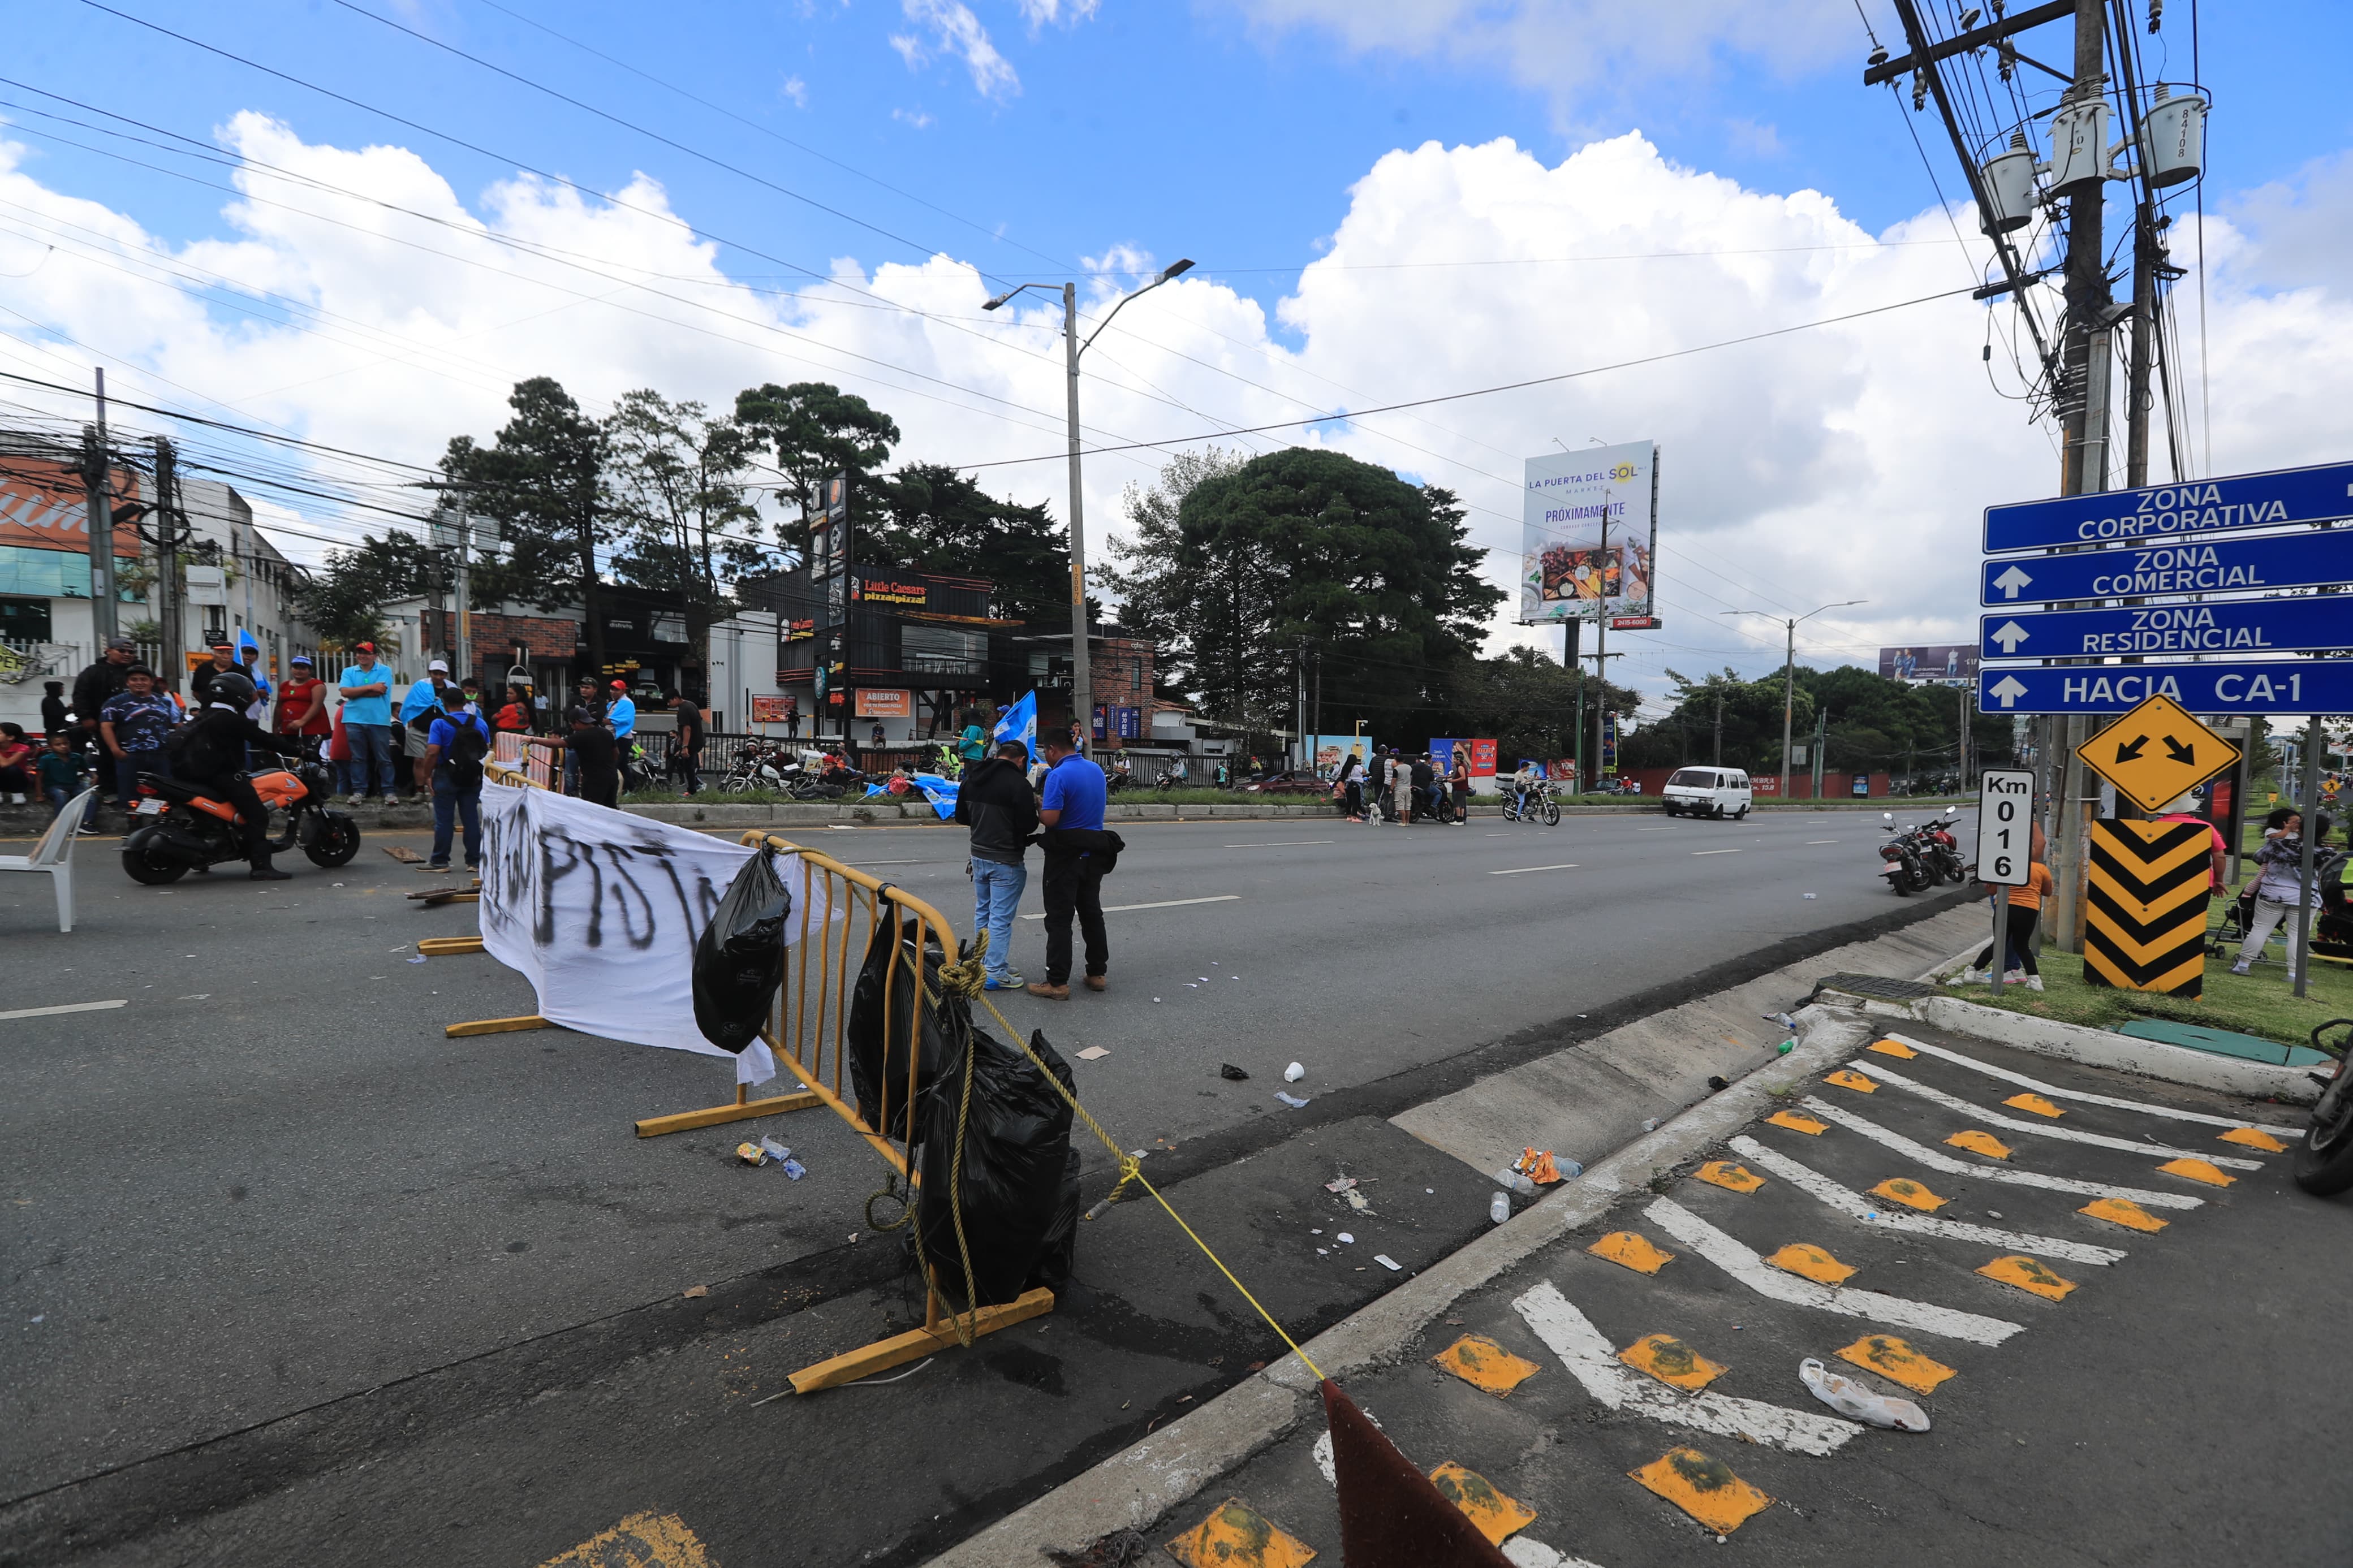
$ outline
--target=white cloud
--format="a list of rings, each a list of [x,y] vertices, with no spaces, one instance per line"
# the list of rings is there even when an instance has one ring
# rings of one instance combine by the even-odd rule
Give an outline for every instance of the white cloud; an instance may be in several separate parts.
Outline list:
[[[806,81],[797,75],[785,78],[779,88],[779,92],[799,109],[806,110],[808,102],[808,90]]]
[[[1019,0],[1020,10],[1033,32],[1043,25],[1066,19],[1072,24],[1092,19],[1099,10],[1099,0]]]
[[[492,434],[513,380],[554,374],[594,410],[639,384],[722,405],[759,381],[831,380],[890,410],[906,434],[901,457],[972,465],[1042,458],[978,470],[993,490],[1064,510],[1060,301],[1034,297],[984,315],[988,284],[954,258],[876,267],[838,258],[829,278],[782,296],[737,282],[671,216],[663,188],[641,176],[611,205],[523,178],[464,199],[415,153],[307,145],[285,124],[245,114],[224,132],[233,152],[442,220],[437,224],[246,169],[223,237],[173,248],[125,214],[43,186],[17,147],[0,143],[0,273],[24,271],[50,242],[59,250],[25,277],[0,277],[0,304],[100,350],[121,396],[186,408],[203,393],[239,419],[285,425],[317,441],[430,464],[453,433]],[[1940,211],[1870,235],[1818,192],[1769,193],[1673,164],[1630,134],[1549,164],[1507,142],[1391,152],[1354,184],[1345,216],[1272,321],[1216,279],[1215,260],[1124,310],[1087,355],[1082,396],[1089,445],[1164,440],[1609,365],[1905,300],[1974,282]],[[1613,637],[1625,674],[1655,689],[1662,670],[1777,661],[1776,630],[1722,617],[1727,607],[1799,614],[1836,599],[1871,602],[1809,622],[1799,649],[1814,659],[1864,659],[1880,642],[1959,641],[1973,625],[1975,534],[1984,504],[2052,493],[2057,467],[2047,431],[1993,393],[1979,358],[1986,309],[1961,297],[1756,342],[1429,408],[1219,442],[1247,451],[1313,439],[1457,489],[1499,587],[1515,570],[1521,458],[1596,437],[1662,443],[1663,632]],[[2231,472],[2343,458],[2341,409],[2353,403],[2353,292],[2339,264],[2353,205],[2341,158],[2233,204],[2210,195],[2208,295],[2216,457],[2194,471]],[[0,315],[0,368],[82,385],[89,356]],[[1156,470],[1158,452],[1101,453],[1085,465],[1091,540],[1113,530],[1121,487]],[[157,281],[166,268],[227,277],[256,304],[250,316]],[[2200,384],[2194,279],[2176,294],[2193,432]],[[1148,274],[1156,258],[1105,238],[1103,265]],[[2195,259],[2186,222],[2172,231],[2177,260]],[[1099,317],[1115,287],[1103,280],[1086,308]],[[1499,623],[1495,640],[1539,640]]]
[[[996,47],[976,13],[960,0],[901,0],[905,19],[931,28],[930,42],[912,35],[894,35],[888,40],[912,70],[921,68],[935,48],[961,58],[969,71],[975,89],[985,98],[1002,98],[1020,91],[1020,83],[1013,67]]]
[[[917,131],[924,130],[934,123],[934,117],[927,112],[920,110],[912,110],[895,108],[891,111],[892,120],[908,125]]]

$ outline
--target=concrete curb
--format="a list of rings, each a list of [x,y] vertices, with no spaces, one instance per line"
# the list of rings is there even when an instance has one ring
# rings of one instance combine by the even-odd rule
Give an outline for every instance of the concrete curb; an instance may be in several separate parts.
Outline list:
[[[1861,1048],[1873,1032],[1852,1014],[1810,1005],[1796,1014],[1802,1033],[1799,1046],[1588,1169],[1586,1173],[1303,1346],[1307,1358],[1333,1379],[1399,1360],[1428,1324],[1462,1296],[1482,1286],[1767,1110],[1777,1090],[1791,1088]],[[930,1568],[997,1568],[1041,1562],[1048,1548],[1076,1552],[1112,1531],[1143,1527],[1283,1437],[1316,1409],[1316,1379],[1296,1355],[1288,1355],[1212,1401],[930,1561]]]

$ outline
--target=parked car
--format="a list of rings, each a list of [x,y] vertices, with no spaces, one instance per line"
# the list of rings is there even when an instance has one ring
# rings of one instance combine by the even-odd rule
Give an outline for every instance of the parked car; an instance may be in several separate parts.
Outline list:
[[[1678,769],[1667,782],[1662,793],[1668,816],[1688,815],[1721,818],[1741,818],[1748,814],[1754,800],[1749,777],[1742,769],[1714,766],[1691,766]]]

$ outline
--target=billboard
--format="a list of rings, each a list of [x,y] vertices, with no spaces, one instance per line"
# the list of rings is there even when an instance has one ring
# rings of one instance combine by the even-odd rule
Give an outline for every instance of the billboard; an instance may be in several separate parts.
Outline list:
[[[1434,738],[1429,742],[1432,766],[1440,779],[1450,775],[1457,750],[1466,750],[1471,789],[1475,795],[1494,793],[1497,769],[1497,742],[1491,739],[1463,738],[1460,739]]]
[[[1978,667],[1978,650],[1975,644],[1918,645],[1878,649],[1878,671],[1883,677],[1910,682],[1929,682],[1957,684],[1975,682]]]
[[[913,717],[913,694],[910,689],[886,689],[859,688],[855,694],[854,714],[860,719],[908,718]]]
[[[1306,737],[1316,771],[1327,774],[1337,769],[1344,758],[1352,753],[1359,759],[1360,764],[1369,766],[1375,742],[1369,735],[1354,734],[1350,735],[1321,735]]]
[[[1550,624],[1572,619],[1648,618],[1655,613],[1657,461],[1655,443],[1642,441],[1531,458],[1525,462],[1524,527],[1519,620],[1523,624]]]

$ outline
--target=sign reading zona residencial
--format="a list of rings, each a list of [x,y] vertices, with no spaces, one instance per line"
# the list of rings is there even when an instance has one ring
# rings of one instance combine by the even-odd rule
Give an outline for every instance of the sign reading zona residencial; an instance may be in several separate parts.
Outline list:
[[[2217,654],[2269,654],[2342,648],[2353,635],[2353,598],[2330,595],[2149,605],[2042,612],[1997,613],[1981,617],[1981,648],[1984,658],[2184,656]]]
[[[1981,667],[1978,682],[1980,712],[2026,714],[2122,712],[2151,695],[2165,695],[2196,713],[2337,713],[2353,710],[2353,659],[2309,659],[2232,663]]]
[[[1980,604],[1997,607],[2047,602],[2187,594],[2258,592],[2353,583],[2353,528],[2281,535],[2178,542],[2020,559],[2003,557],[1980,562]]]
[[[2173,799],[2234,764],[2242,752],[2236,744],[2205,727],[2178,702],[2157,694],[2142,701],[2115,723],[2078,746],[2077,754],[2086,767],[2116,787],[2120,795],[2146,811],[2158,811]]]
[[[1984,515],[1984,548],[1989,553],[2074,545],[2203,537],[2249,529],[2335,520],[2353,516],[2353,463],[2338,463],[1989,507]]]

